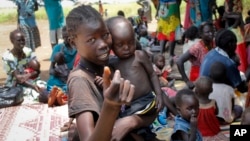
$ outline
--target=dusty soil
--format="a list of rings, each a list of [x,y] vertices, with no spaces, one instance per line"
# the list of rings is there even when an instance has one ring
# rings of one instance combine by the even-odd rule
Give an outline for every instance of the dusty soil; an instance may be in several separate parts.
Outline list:
[[[38,47],[35,51],[37,57],[41,64],[41,75],[40,75],[42,80],[47,80],[49,75],[48,71],[49,69],[50,64],[50,60],[49,60],[52,50],[49,40],[49,24],[47,20],[37,20],[37,24],[40,32],[41,40],[41,47]],[[16,23],[7,23],[3,24],[0,24],[0,49],[1,57],[5,50],[7,49],[11,49],[12,47],[12,45],[9,39],[9,33],[14,30],[17,26]],[[3,63],[1,59],[0,62],[0,84],[1,86],[4,82],[6,78],[6,75],[3,69]],[[155,20],[150,23],[149,24],[149,31],[155,31],[156,27],[156,22]],[[177,55],[181,54],[182,52],[182,46],[178,45],[177,44],[175,51]],[[179,75],[177,70],[175,65],[173,68],[173,75]],[[164,53],[166,54],[166,59],[168,59],[168,53]]]

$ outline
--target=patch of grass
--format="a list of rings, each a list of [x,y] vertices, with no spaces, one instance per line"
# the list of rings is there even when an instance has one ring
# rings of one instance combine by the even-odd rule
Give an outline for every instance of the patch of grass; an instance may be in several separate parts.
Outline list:
[[[141,7],[140,6],[134,2],[135,3],[119,4],[103,4],[103,8],[108,10],[108,17],[111,17],[117,15],[117,13],[119,10],[123,10],[125,14],[126,17],[137,15],[137,9]],[[0,23],[6,23],[17,22],[17,12],[16,8],[12,8],[10,9],[0,9]],[[44,7],[39,7],[39,10],[35,12],[36,19],[38,20],[42,19],[43,20],[47,20],[47,15],[45,10]],[[247,3],[246,0],[243,0],[244,11],[243,12],[243,17],[246,17],[247,15],[247,10],[249,10],[250,8],[250,3]],[[186,4],[183,0],[180,7],[181,17],[181,19],[184,20],[184,17]],[[75,8],[73,7],[64,7],[64,13],[65,17],[66,17],[72,8]],[[152,9],[152,15],[154,18],[156,11],[154,7],[153,4],[151,5]],[[217,1],[218,6],[219,5],[223,5],[223,1]],[[96,4],[91,5],[98,10],[98,5]]]

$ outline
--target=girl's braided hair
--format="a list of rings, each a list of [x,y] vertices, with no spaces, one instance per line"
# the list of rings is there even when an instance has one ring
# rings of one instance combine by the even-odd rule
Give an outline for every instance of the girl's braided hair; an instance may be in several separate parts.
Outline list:
[[[93,23],[94,25],[97,21],[102,20],[102,18],[100,14],[97,10],[92,7],[88,5],[81,5],[71,10],[66,18],[66,23],[67,29],[69,36],[69,38],[73,38],[75,37],[77,32],[80,25],[88,23]]]

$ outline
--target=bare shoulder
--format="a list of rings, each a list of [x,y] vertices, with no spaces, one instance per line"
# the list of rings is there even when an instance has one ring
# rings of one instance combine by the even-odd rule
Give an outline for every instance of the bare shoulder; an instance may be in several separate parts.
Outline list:
[[[135,56],[141,58],[148,57],[148,56],[146,52],[141,50],[136,50],[135,52]]]

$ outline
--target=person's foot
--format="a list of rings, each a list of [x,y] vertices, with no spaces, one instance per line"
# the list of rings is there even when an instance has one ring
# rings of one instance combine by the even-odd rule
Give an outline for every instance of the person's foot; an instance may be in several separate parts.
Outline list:
[[[51,91],[50,92],[48,100],[48,107],[52,107],[54,105],[57,98],[58,88],[57,87],[53,87]]]
[[[173,66],[177,59],[177,58],[176,54],[175,56],[170,56],[169,63],[169,64],[172,68]]]
[[[58,105],[62,106],[60,105],[64,105],[68,102],[63,99],[65,99],[65,95],[67,97],[64,93],[62,90],[58,90],[57,97],[56,95],[56,100],[58,104]]]

